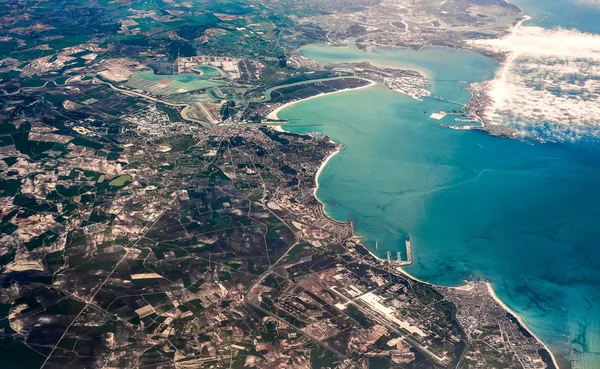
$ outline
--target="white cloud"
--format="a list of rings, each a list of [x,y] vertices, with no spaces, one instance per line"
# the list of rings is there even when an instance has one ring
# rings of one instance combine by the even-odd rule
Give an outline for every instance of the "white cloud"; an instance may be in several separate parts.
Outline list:
[[[580,4],[583,5],[594,7],[600,7],[600,0],[575,0],[575,2]]]
[[[512,34],[505,39],[473,41],[477,46],[496,51],[508,53],[506,63],[491,83],[490,96],[493,102],[486,111],[486,118],[496,124],[510,125],[519,130],[558,140],[574,140],[583,136],[600,137],[600,35],[588,34],[573,30],[558,29],[550,30],[539,27],[516,27]]]

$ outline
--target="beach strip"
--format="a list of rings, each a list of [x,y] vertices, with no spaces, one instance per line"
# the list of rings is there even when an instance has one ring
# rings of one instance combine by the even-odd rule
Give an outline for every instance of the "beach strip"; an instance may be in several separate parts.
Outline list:
[[[554,355],[545,343],[530,329],[526,325],[523,320],[515,311],[510,308],[497,296],[492,287],[491,283],[485,282],[486,286],[491,297],[506,311],[516,318],[523,328],[527,330],[545,349],[549,354],[556,369],[560,368]],[[415,277],[407,272],[402,268],[397,268],[395,269],[410,278],[417,281],[431,286],[435,288],[437,285],[424,281]],[[464,284],[466,285],[455,287],[443,287],[450,288],[468,291],[473,288],[473,284],[471,283]],[[372,252],[371,254],[375,256]],[[381,258],[377,258],[381,260]]]
[[[322,163],[317,172],[315,176],[315,187],[313,191],[313,194],[316,199],[323,205],[323,208],[325,204],[321,202],[317,195],[318,187],[319,189],[319,184],[318,179],[322,171],[330,160],[337,154],[341,151],[341,146],[338,146],[336,150],[329,155]],[[324,208],[323,209],[324,212]]]
[[[402,267],[399,267],[394,269],[411,279],[412,279],[435,288],[436,287],[440,287],[449,288],[466,291],[470,291],[473,287],[473,283],[468,283],[464,285],[460,286],[439,286],[426,281],[420,279],[412,275],[406,271]],[[382,260],[381,258],[378,259]]]
[[[556,368],[560,368],[555,357],[551,350],[547,346],[537,335],[535,335],[531,329],[529,329],[520,316],[505,304],[495,293],[490,282],[486,282],[486,285],[490,294],[495,301],[518,320],[522,327],[528,331],[532,336],[536,338],[536,340],[542,344],[545,349],[549,354]]]
[[[351,91],[369,88],[377,84],[375,81],[362,78],[364,80],[368,81],[370,84],[354,88],[349,88],[325,93],[321,93],[317,95],[311,96],[307,98],[288,102],[280,106],[267,115],[266,119],[274,120],[278,120],[278,113],[287,108],[301,102],[325,96]]]
[[[523,328],[527,330],[538,342],[540,342],[545,349],[549,354],[556,368],[560,368],[554,355],[548,347],[538,336],[534,334],[532,330],[527,327],[523,320],[515,311],[510,308],[497,296],[492,287],[491,283],[485,282],[486,286],[491,297],[506,311],[516,318]],[[415,277],[407,272],[402,268],[395,268],[400,272],[408,277],[412,279],[431,286],[435,288],[437,285],[424,281]],[[468,291],[473,288],[473,284],[471,283],[464,284],[466,285],[455,287],[443,287],[447,288],[451,288]]]

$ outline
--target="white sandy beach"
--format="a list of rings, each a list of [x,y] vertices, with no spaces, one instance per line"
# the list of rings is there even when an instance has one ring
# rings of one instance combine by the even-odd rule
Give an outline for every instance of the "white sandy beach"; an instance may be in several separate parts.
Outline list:
[[[377,84],[377,82],[371,80],[365,79],[370,83],[366,85],[354,88],[349,88],[327,93],[323,93],[299,100],[289,102],[280,106],[270,113],[267,117],[267,119],[275,120],[279,119],[277,114],[286,108],[287,108],[301,102],[329,95],[369,88]],[[318,170],[315,176],[315,186],[313,194],[318,201],[324,206],[326,206],[321,201],[316,194],[319,187],[318,179],[322,171],[330,160],[334,156],[340,152],[342,148],[338,147],[335,151],[330,154],[321,165]],[[271,126],[278,131],[284,131],[283,126],[281,125]],[[334,143],[333,141],[330,142]]]
[[[292,106],[300,102],[301,102],[325,96],[351,91],[363,89],[371,87],[377,84],[377,82],[370,80],[366,80],[370,82],[368,85],[366,85],[354,88],[349,88],[327,93],[323,93],[316,95],[303,99],[298,100],[289,102],[280,106],[270,113],[267,117],[267,119],[278,120],[278,113],[284,109],[288,107]]]
[[[486,285],[490,294],[495,301],[516,318],[519,322],[532,336],[536,338],[536,340],[542,344],[548,353],[549,353],[556,368],[560,368],[553,353],[539,337],[533,333],[531,329],[529,329],[520,316],[505,304],[495,293],[492,287],[491,283],[487,282]]]
[[[542,340],[530,330],[519,315],[505,304],[495,293],[490,282],[486,282],[488,292],[493,299],[505,310],[515,317],[524,328],[539,342],[543,345],[546,350],[550,355],[553,362],[556,368],[560,368],[554,355],[552,352]],[[434,287],[434,288],[438,286],[429,282],[419,279],[407,272],[401,267],[399,267],[394,269],[411,279],[430,286]],[[468,291],[473,290],[474,283],[467,283],[462,286],[449,287],[443,286],[446,288],[451,288],[459,290]],[[375,254],[365,246],[365,249],[374,257],[379,260],[383,260]]]
[[[490,282],[486,282],[488,292],[493,299],[505,310],[515,317],[524,328],[539,342],[543,345],[546,350],[550,355],[553,362],[556,368],[559,368],[556,358],[552,352],[542,340],[529,329],[520,316],[514,311],[505,304],[495,293]],[[410,278],[431,286],[436,288],[436,285],[430,283],[419,279],[415,277],[407,272],[402,268],[397,268],[395,269]],[[464,285],[456,287],[446,287],[448,288],[452,288],[460,290],[469,291],[473,288],[473,283],[468,283]]]
[[[315,187],[313,193],[315,197],[324,207],[324,204],[319,199],[317,195],[318,187],[319,189],[319,184],[318,179],[322,171],[330,160],[332,158],[341,151],[341,147],[338,147],[335,151],[330,154],[323,162],[319,168],[315,176]]]
[[[412,275],[406,271],[401,267],[397,268],[394,269],[398,271],[411,279],[412,279],[424,284],[434,287],[442,287],[455,289],[459,290],[468,291],[472,290],[473,286],[473,283],[468,283],[462,286],[454,286],[450,287],[444,286],[438,286],[429,282],[420,279]]]
[[[490,282],[486,282],[488,292],[493,299],[505,310],[515,317],[524,328],[539,342],[543,345],[546,350],[550,355],[553,362],[556,368],[560,368],[553,353],[541,339],[530,330],[519,315],[505,304],[495,293]],[[407,272],[402,268],[395,268],[400,272],[410,278],[431,286],[436,288],[436,285],[430,283],[419,279],[415,277]],[[473,288],[473,283],[468,283],[464,285],[456,287],[446,287],[448,288],[452,288],[460,290],[469,291]]]

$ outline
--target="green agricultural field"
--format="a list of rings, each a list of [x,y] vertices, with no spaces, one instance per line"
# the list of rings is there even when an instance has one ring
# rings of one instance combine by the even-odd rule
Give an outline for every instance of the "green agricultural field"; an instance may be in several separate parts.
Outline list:
[[[129,176],[131,175],[123,175],[119,177],[114,179],[111,181],[109,183],[110,186],[115,186],[117,187],[122,186],[133,177]]]

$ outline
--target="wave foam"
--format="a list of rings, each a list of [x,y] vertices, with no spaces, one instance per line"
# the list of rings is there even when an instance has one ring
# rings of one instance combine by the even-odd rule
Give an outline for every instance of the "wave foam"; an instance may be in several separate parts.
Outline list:
[[[585,137],[600,138],[600,35],[583,33],[575,30],[557,29],[550,30],[535,26],[519,26],[507,38],[494,40],[480,40],[472,42],[477,46],[496,52],[508,53],[504,66],[490,84],[491,89],[489,93],[492,103],[486,110],[485,116],[488,121],[497,124],[509,125],[519,130],[547,138],[563,141],[570,141]]]

